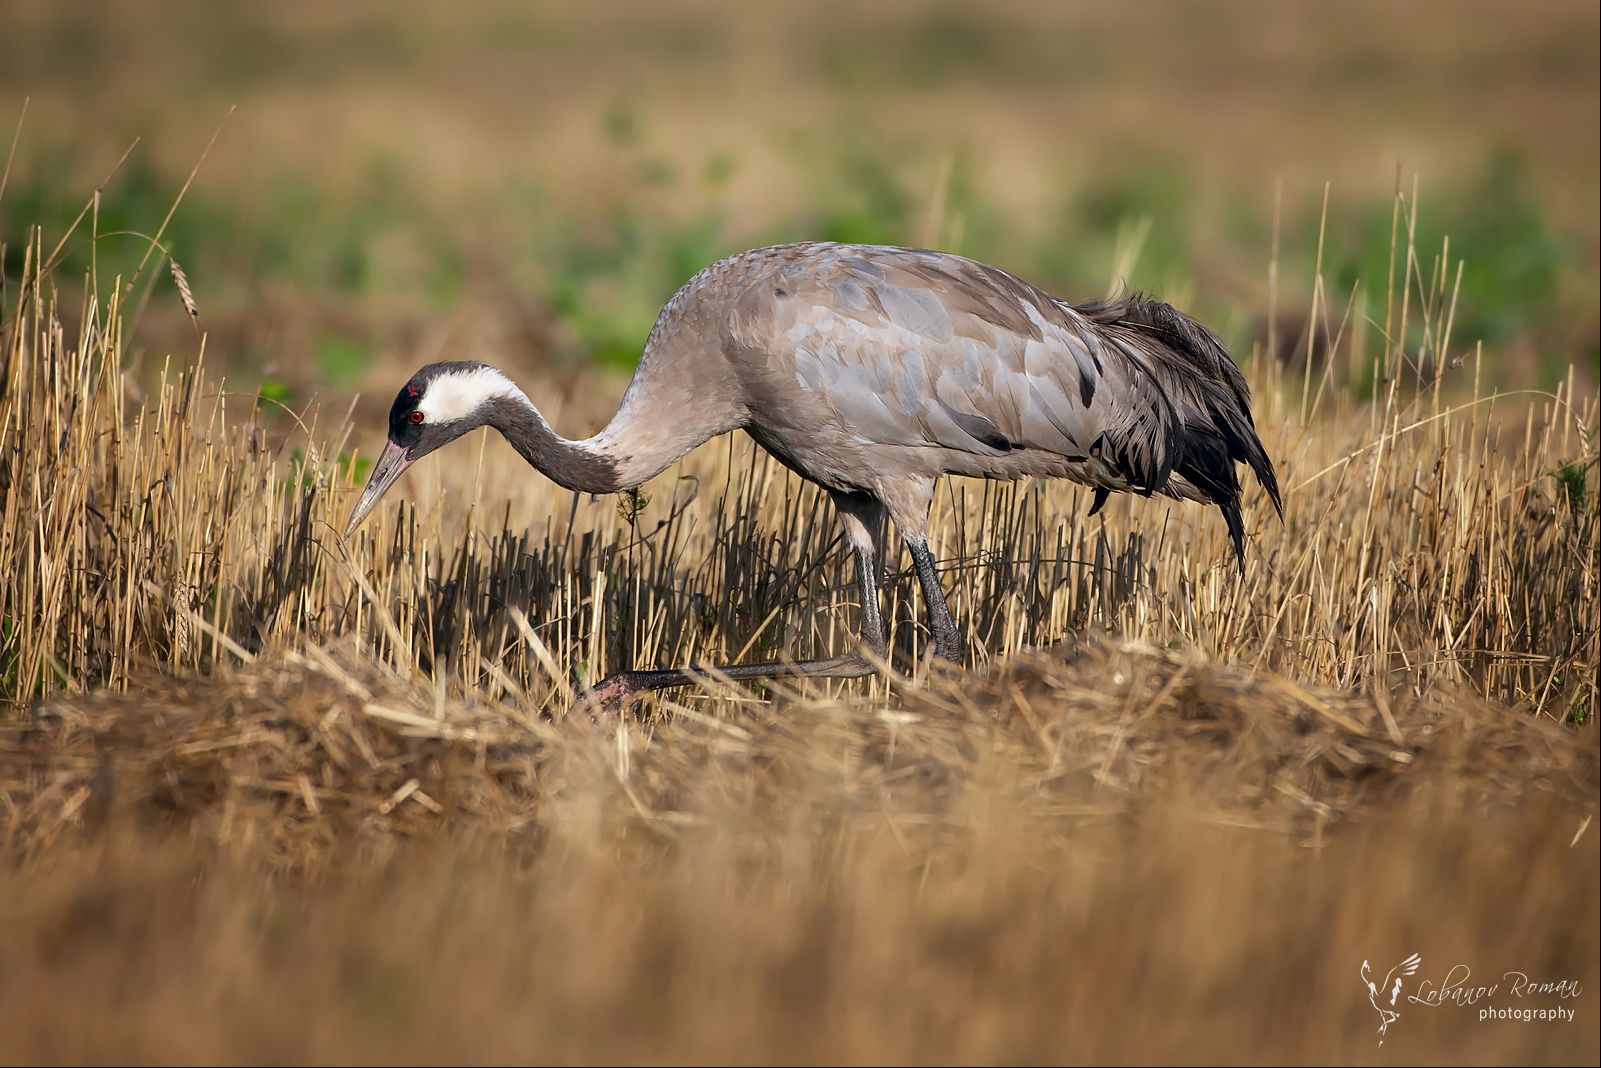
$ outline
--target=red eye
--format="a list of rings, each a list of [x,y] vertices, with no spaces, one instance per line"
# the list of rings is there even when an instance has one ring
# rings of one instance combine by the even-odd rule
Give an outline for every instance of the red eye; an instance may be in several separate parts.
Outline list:
[[[421,424],[424,420],[424,414],[418,410],[414,410],[410,415],[410,422],[414,424]]]

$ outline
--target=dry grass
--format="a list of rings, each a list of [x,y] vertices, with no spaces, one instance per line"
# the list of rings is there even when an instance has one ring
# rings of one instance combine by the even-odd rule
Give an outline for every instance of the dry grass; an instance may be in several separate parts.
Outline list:
[[[256,398],[233,395],[197,363],[165,375],[156,394],[137,400],[122,374],[121,306],[88,303],[71,338],[51,300],[50,277],[35,267],[8,327],[0,441],[7,540],[0,547],[0,613],[8,622],[5,681],[13,700],[102,685],[123,689],[142,670],[189,673],[249,650],[350,636],[392,669],[424,672],[456,692],[515,700],[531,713],[564,714],[570,686],[621,667],[840,649],[856,630],[837,523],[824,500],[739,437],[709,442],[647,488],[648,503],[587,500],[544,481],[497,439],[480,434],[407,475],[411,506],[390,505],[347,546],[335,536],[352,498],[350,423],[305,410],[286,440],[271,433]],[[1475,389],[1483,356],[1451,340],[1450,265],[1405,244],[1406,215],[1398,215],[1397,280],[1374,308],[1328,308],[1319,280],[1318,357],[1298,372],[1251,360],[1259,426],[1286,490],[1283,526],[1259,500],[1248,501],[1251,549],[1243,582],[1230,565],[1220,521],[1200,508],[1125,497],[1091,520],[1085,493],[1068,483],[952,481],[936,500],[930,538],[979,667],[1094,626],[1332,688],[1427,691],[1444,684],[1560,719],[1594,718],[1601,610],[1593,597],[1601,548],[1596,507],[1597,399],[1564,389],[1490,397]],[[905,664],[924,652],[913,582],[888,582],[895,643]],[[1338,386],[1378,360],[1370,397]],[[382,422],[371,418],[353,444],[374,450]],[[1382,344],[1382,337],[1416,338],[1413,348]]]
[[[22,1055],[57,1060],[729,1060],[776,1061],[1369,1060],[1378,1047],[1358,976],[1360,961],[1423,948],[1429,976],[1466,962],[1479,974],[1593,977],[1597,938],[1596,742],[1462,696],[1395,702],[1314,690],[1142,645],[1109,640],[1022,658],[985,680],[937,680],[896,704],[799,698],[608,732],[582,721],[528,722],[521,707],[445,699],[348,647],[281,653],[195,681],[150,680],[129,693],[55,699],[0,750],[14,858],[1,878],[0,1025]],[[1597,1041],[1596,1013],[1581,999],[1575,1024],[1488,1026],[1459,1009],[1410,1010],[1386,1044],[1390,1056],[1448,1061],[1582,1061]],[[40,1006],[67,988],[98,1011],[84,1027]]]
[[[821,805],[831,819],[852,811],[865,820],[915,811],[941,821],[977,797],[1093,823],[1137,814],[1148,803],[1176,804],[1194,821],[1265,830],[1322,849],[1328,828],[1404,801],[1420,788],[1445,791],[1464,816],[1573,799],[1594,788],[1593,738],[1536,725],[1459,692],[1414,699],[1322,691],[1136,642],[1096,637],[1017,658],[988,678],[935,678],[892,706],[787,693],[720,718],[680,707],[672,729],[531,719],[520,704],[458,700],[376,665],[350,643],[278,653],[245,667],[183,682],[149,676],[134,691],[59,698],[39,707],[3,752],[20,788],[8,797],[13,844],[24,855],[42,857],[84,825],[172,825],[219,849],[266,846],[287,870],[314,870],[347,835],[414,836],[453,825],[513,835],[572,819],[572,798],[616,793],[626,812],[593,814],[603,822],[619,816],[672,840],[681,826],[717,825],[739,837]],[[592,766],[574,781],[573,761]]]
[[[1044,1060],[1369,1059],[1376,1046],[1358,964],[1419,950],[1436,978],[1449,962],[1586,983],[1575,1024],[1478,1024],[1467,1009],[1408,1010],[1385,1050],[1430,1060],[1581,1061],[1596,1047],[1598,642],[1595,396],[1480,396],[1450,334],[1452,270],[1402,242],[1373,328],[1322,307],[1320,356],[1303,375],[1251,360],[1261,429],[1287,492],[1282,528],[1256,502],[1247,575],[1235,576],[1218,518],[1192,507],[1125,499],[1088,521],[1086,496],[1063,484],[955,484],[936,502],[935,547],[974,653],[966,672],[948,679],[926,669],[914,582],[889,582],[897,674],[861,683],[676,695],[641,719],[599,727],[570,711],[572,687],[620,666],[840,648],[856,616],[827,505],[743,442],[714,442],[652,485],[643,511],[559,492],[486,436],[414,470],[405,509],[392,505],[348,547],[333,535],[351,498],[348,419],[303,412],[290,435],[192,362],[144,397],[122,375],[121,306],[89,303],[64,328],[38,245],[6,325],[0,425],[0,661],[12,710],[0,738],[0,1027],[9,1060],[609,1059]],[[1376,358],[1380,371],[1368,396],[1337,386]]]

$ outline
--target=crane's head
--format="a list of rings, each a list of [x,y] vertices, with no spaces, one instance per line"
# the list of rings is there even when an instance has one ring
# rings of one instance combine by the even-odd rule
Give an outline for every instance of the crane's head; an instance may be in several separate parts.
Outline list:
[[[482,364],[464,360],[430,364],[418,370],[398,393],[389,413],[387,442],[374,465],[369,480],[353,510],[343,535],[348,539],[406,469],[418,459],[471,430],[487,424],[490,407],[496,400],[521,393],[500,371]]]

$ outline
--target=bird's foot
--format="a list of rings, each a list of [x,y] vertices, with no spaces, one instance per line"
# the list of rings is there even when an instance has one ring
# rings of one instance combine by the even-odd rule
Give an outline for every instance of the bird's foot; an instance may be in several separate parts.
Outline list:
[[[595,720],[612,719],[632,706],[645,691],[632,685],[628,672],[620,672],[609,676],[577,695],[574,709],[586,712]]]
[[[574,708],[586,710],[593,719],[609,719],[633,707],[644,694],[666,688],[693,685],[709,676],[736,682],[760,682],[772,679],[813,677],[856,678],[877,674],[884,652],[880,647],[815,660],[781,661],[716,666],[696,671],[687,668],[625,671],[612,674],[578,695]],[[961,646],[958,638],[954,653],[948,658],[961,661]]]
[[[617,672],[607,676],[595,685],[578,694],[574,708],[585,710],[595,719],[609,719],[632,708],[644,694],[673,685],[683,685],[691,680],[685,672],[674,670],[639,670]]]

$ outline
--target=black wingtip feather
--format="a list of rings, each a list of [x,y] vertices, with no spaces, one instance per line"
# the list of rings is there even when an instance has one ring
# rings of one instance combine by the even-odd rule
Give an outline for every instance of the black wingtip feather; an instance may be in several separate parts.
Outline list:
[[[1233,468],[1236,461],[1247,464],[1270,499],[1282,523],[1283,503],[1274,467],[1256,431],[1250,409],[1248,384],[1218,337],[1200,323],[1167,304],[1136,293],[1120,299],[1079,306],[1078,310],[1094,321],[1133,329],[1154,339],[1181,358],[1209,395],[1205,413],[1207,425],[1185,425],[1181,434],[1182,457],[1173,469],[1198,488],[1223,511],[1242,573],[1244,569],[1244,529],[1239,507],[1240,487]]]
[[[1226,522],[1233,547],[1240,577],[1244,578],[1246,565],[1244,540],[1245,536],[1241,512],[1237,495],[1235,498],[1218,502],[1218,506],[1222,512]]]

